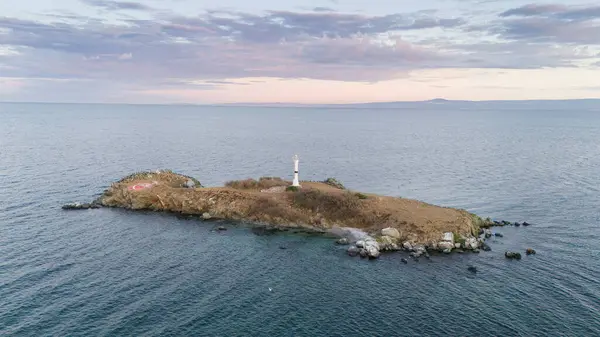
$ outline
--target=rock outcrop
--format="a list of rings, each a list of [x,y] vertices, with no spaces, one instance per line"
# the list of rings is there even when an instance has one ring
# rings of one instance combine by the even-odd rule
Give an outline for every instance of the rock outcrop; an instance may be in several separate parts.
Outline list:
[[[101,205],[96,203],[70,203],[62,206],[62,209],[67,210],[80,210],[93,209],[97,209],[101,207]]]
[[[505,257],[509,259],[513,259],[520,260],[521,258],[521,254],[517,252],[512,252],[509,251],[505,252]]]

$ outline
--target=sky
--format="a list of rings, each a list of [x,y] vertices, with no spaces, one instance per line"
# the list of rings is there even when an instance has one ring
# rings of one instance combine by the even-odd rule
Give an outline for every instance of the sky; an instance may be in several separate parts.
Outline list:
[[[0,1],[0,101],[103,103],[344,103],[427,100],[436,98],[478,100],[506,100],[600,98],[600,3],[591,1],[441,0],[159,0],[28,0],[24,1]]]

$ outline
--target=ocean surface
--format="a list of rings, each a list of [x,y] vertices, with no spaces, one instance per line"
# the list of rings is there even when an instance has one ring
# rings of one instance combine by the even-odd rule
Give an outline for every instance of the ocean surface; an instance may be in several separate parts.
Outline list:
[[[404,109],[360,109],[30,104],[0,104],[0,336],[600,336],[600,108],[536,109],[502,109],[491,104],[472,108],[418,106]],[[443,256],[402,264],[403,253],[387,254],[374,262],[350,257],[331,238],[284,234],[257,237],[243,224],[226,223],[230,230],[220,233],[212,231],[213,224],[178,218],[172,215],[105,209],[71,212],[60,210],[63,203],[92,200],[115,180],[135,171],[167,168],[196,177],[205,185],[220,185],[229,179],[266,176],[292,177],[292,156],[299,153],[301,179],[313,180],[336,177],[351,189],[417,199],[441,205],[463,208],[485,217],[534,223],[529,227],[496,228],[504,237],[491,240],[492,252]],[[530,246],[538,253],[513,262],[504,258],[504,250],[523,251]],[[477,275],[467,272],[468,264],[478,267]]]

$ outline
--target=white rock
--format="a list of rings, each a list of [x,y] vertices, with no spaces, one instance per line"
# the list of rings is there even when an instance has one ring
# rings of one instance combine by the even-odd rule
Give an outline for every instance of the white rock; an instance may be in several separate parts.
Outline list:
[[[395,228],[389,227],[381,230],[381,235],[384,236],[388,236],[393,238],[398,239],[400,238],[400,234],[398,230]]]
[[[379,243],[373,239],[371,238],[367,238],[369,239],[365,239],[364,246],[364,248],[368,249],[369,247],[373,247],[378,250],[380,249]]]
[[[379,250],[374,246],[372,245],[370,245],[366,247],[365,248],[370,259],[371,258],[378,258],[380,254]]]
[[[457,249],[461,248],[461,244],[460,243],[456,243],[455,242],[454,247]]]
[[[443,238],[442,241],[454,242],[454,236],[452,232],[447,232],[443,234]]]
[[[417,245],[413,246],[413,251],[418,252],[416,253],[422,254],[426,252],[426,250],[424,246],[419,244],[420,245]]]
[[[442,250],[451,249],[455,248],[454,244],[451,242],[445,241],[443,241],[438,243],[438,248]]]
[[[403,248],[407,250],[412,250],[412,246],[410,242],[406,241],[408,242],[404,242],[403,244]]]
[[[363,240],[358,240],[358,242],[357,240],[355,244],[357,246],[355,247],[362,248],[365,246],[365,241]]]
[[[470,237],[471,238],[467,238],[465,242],[465,247],[468,249],[477,249],[479,246],[479,244],[476,238]]]
[[[202,214],[203,219],[208,220],[212,218],[212,216],[207,212],[206,212]]]

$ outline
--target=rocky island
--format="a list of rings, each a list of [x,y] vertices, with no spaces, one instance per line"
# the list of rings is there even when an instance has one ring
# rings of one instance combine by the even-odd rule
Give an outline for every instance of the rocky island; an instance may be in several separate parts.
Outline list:
[[[247,222],[259,227],[274,231],[296,229],[335,234],[340,237],[337,244],[349,244],[348,255],[377,258],[381,251],[408,250],[413,257],[428,256],[428,252],[441,252],[490,250],[483,240],[492,234],[483,228],[513,224],[508,222],[495,222],[460,209],[436,206],[415,200],[364,193],[348,190],[337,180],[330,178],[320,182],[301,181],[301,187],[292,186],[291,182],[275,177],[267,177],[227,182],[223,187],[205,187],[196,179],[167,170],[160,170],[152,172],[141,172],[130,175],[114,183],[96,200],[87,204],[69,204],[62,207],[66,209],[82,209],[104,207],[115,207],[134,210],[162,211],[195,216],[205,220],[220,219]]]

